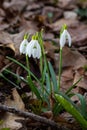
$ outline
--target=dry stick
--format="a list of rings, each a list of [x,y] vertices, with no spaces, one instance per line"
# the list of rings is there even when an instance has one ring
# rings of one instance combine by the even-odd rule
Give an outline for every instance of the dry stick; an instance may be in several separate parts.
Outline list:
[[[7,112],[14,113],[20,116],[24,116],[23,117],[32,119],[38,121],[47,125],[55,128],[55,130],[61,130],[59,129],[63,130],[67,130],[65,128],[61,128],[61,126],[57,126],[59,125],[53,121],[49,119],[47,119],[44,117],[39,116],[29,112],[25,112],[17,109],[13,107],[9,107],[5,105],[0,104],[0,110],[6,111]]]

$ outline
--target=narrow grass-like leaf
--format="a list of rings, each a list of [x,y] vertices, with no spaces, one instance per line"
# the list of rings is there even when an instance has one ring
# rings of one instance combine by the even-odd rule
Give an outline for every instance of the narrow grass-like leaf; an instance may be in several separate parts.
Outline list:
[[[75,105],[70,99],[69,97],[64,94],[60,93],[59,94],[55,94],[55,97],[57,101],[61,103],[61,104],[67,112],[68,112],[79,122],[82,127],[83,128],[87,128],[87,122],[80,112],[79,111]]]
[[[87,119],[87,115],[86,106],[86,101],[84,96],[80,94],[76,94],[80,100],[81,106],[80,104],[80,108],[81,112],[85,119]]]
[[[51,94],[51,90],[52,92],[50,82],[50,78],[47,72],[45,76],[46,76],[46,89],[49,94]]]
[[[18,75],[11,71],[7,69],[3,70],[10,74],[17,78],[18,78],[26,83],[28,83],[26,79],[25,79],[21,76]]]
[[[1,77],[14,86],[19,89],[22,89],[20,87],[10,80],[1,73],[0,76]]]
[[[28,72],[29,72],[34,79],[39,83],[40,83],[40,82],[36,76],[25,66],[23,64],[12,58],[7,56],[8,59],[19,65]]]
[[[10,128],[1,128],[0,130],[10,130]]]
[[[51,76],[53,84],[54,90],[54,92],[58,92],[57,81],[55,73],[53,68],[50,62],[48,62],[49,69]]]
[[[34,92],[34,93],[37,97],[38,99],[42,99],[40,95],[39,91],[35,85],[32,81],[32,79],[28,76],[27,75],[28,82],[32,92]]]
[[[54,115],[58,115],[63,109],[62,105],[60,103],[56,102],[53,108],[53,113]]]
[[[44,83],[46,75],[47,68],[46,63],[44,63],[44,67],[43,72],[41,76],[42,76],[41,79],[42,83]]]
[[[65,94],[69,94],[74,87],[81,81],[82,77],[80,77],[77,81],[77,82],[72,85],[65,93]]]
[[[20,66],[24,69],[29,73],[30,73],[33,78],[40,84],[41,89],[44,89],[47,94],[48,94],[48,93],[44,87],[43,85],[33,73],[25,66],[23,64],[12,58],[7,56],[7,58]]]

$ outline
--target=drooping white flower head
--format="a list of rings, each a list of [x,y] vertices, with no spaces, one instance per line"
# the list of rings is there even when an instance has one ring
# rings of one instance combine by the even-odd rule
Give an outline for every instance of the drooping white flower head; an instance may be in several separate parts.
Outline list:
[[[21,42],[19,50],[21,54],[26,54],[26,48],[28,44],[28,43],[27,39],[25,39]]]
[[[30,57],[33,56],[31,57],[35,58],[39,59],[41,56],[41,48],[38,42],[38,40],[31,40],[27,46],[26,50],[26,54]]]
[[[63,48],[66,42],[67,39],[68,41],[69,46],[71,46],[71,37],[69,33],[65,28],[60,37],[60,48]]]

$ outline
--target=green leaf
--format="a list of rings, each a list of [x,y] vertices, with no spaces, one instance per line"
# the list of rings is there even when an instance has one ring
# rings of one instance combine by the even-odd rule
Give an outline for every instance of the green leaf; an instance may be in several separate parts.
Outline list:
[[[80,94],[76,94],[80,100],[81,105],[80,108],[81,112],[85,119],[87,119],[87,115],[86,106],[86,101],[84,96]]]
[[[26,83],[27,83],[27,79],[26,81],[22,76],[20,76],[17,74],[16,74],[13,72],[7,69],[3,70],[10,74],[19,79],[25,82]]]
[[[8,59],[19,65],[29,73],[30,73],[33,78],[39,83],[40,83],[40,82],[34,74],[24,65],[16,60],[12,58],[7,56]]]
[[[57,81],[55,73],[53,68],[50,62],[48,62],[48,65],[51,76],[53,84],[54,90],[54,92],[58,92]]]
[[[60,103],[56,102],[53,108],[53,113],[54,115],[58,115],[63,109],[62,105]]]
[[[14,86],[19,89],[22,89],[20,87],[10,80],[1,73],[0,76],[1,77]]]
[[[48,73],[45,74],[46,78],[46,89],[49,94],[51,94],[52,89],[51,91],[51,89],[50,78],[48,74]]]
[[[42,99],[40,95],[39,91],[35,85],[32,81],[31,77],[27,76],[28,82],[32,92],[34,92],[34,93],[37,97],[38,99]]]
[[[87,128],[87,121],[85,119],[79,111],[75,105],[69,98],[69,97],[61,93],[57,94],[55,94],[55,97],[57,101],[61,103],[61,104],[67,112],[68,112],[79,122],[82,127],[83,128]]]
[[[74,83],[74,84],[64,93],[68,95],[75,86],[81,81],[82,77],[81,77],[77,80],[78,81]]]
[[[41,79],[42,83],[44,83],[46,75],[47,68],[46,63],[45,61],[44,64],[42,75]]]

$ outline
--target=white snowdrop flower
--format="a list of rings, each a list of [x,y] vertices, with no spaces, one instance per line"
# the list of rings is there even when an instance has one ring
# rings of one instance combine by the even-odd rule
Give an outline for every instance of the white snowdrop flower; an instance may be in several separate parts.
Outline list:
[[[71,46],[71,37],[69,33],[65,28],[64,30],[60,37],[60,47],[63,48],[66,42],[67,39],[68,41],[69,46]]]
[[[31,40],[29,44],[28,44],[26,49],[26,53],[30,58],[32,56],[34,58],[38,58],[38,60],[41,56],[41,48],[37,40]]]
[[[28,44],[28,43],[27,39],[25,39],[21,42],[19,50],[21,54],[26,54],[26,48]]]

